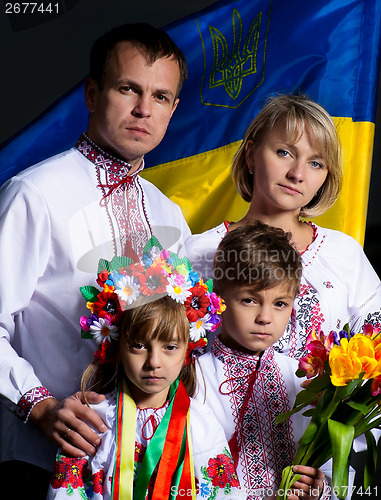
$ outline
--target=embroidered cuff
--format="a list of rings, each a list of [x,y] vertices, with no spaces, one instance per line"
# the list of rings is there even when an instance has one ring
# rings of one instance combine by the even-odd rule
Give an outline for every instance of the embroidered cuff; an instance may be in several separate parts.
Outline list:
[[[55,398],[45,387],[39,386],[41,387],[36,387],[27,392],[21,397],[16,406],[14,411],[17,417],[21,419],[25,423],[27,422],[31,411],[36,404],[41,401],[50,398]]]
[[[323,489],[321,494],[319,498],[319,500],[330,500],[331,498],[331,487],[326,477],[324,477],[323,482]]]

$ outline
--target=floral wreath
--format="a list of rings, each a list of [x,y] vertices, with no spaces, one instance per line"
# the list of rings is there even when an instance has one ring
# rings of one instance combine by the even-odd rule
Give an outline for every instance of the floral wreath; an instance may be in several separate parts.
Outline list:
[[[174,253],[163,249],[156,238],[152,237],[143,250],[143,258],[139,261],[135,261],[128,257],[115,257],[110,261],[101,259],[98,265],[97,282],[101,290],[93,286],[84,286],[80,288],[82,295],[87,302],[87,308],[92,312],[87,316],[82,316],[80,320],[82,338],[94,340],[99,344],[95,356],[101,364],[113,362],[112,348],[113,342],[119,335],[118,330],[124,309],[132,307],[137,298],[143,296],[150,300],[156,300],[158,295],[162,296],[166,294],[176,301],[183,304],[190,324],[189,341],[185,361],[186,365],[193,361],[195,357],[207,344],[206,336],[208,332],[214,332],[222,322],[220,317],[225,307],[223,300],[212,291],[213,283],[211,279],[204,283],[193,270],[187,257],[180,258]]]

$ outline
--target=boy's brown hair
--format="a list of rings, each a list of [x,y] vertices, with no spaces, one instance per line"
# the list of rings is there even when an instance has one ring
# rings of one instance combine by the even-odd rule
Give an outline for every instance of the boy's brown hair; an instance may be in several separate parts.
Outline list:
[[[214,258],[213,277],[214,290],[217,294],[222,295],[227,286],[237,285],[244,286],[248,285],[257,291],[284,284],[288,285],[290,292],[296,296],[298,292],[302,270],[302,265],[300,256],[290,242],[291,234],[285,233],[282,229],[269,226],[256,220],[253,224],[240,227],[230,232],[223,238],[218,247]]]

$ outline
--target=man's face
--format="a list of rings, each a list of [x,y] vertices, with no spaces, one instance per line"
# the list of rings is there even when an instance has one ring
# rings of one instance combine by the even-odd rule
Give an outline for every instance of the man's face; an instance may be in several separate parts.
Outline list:
[[[85,91],[87,106],[90,112],[88,135],[94,142],[107,152],[120,158],[138,168],[144,155],[156,147],[161,141],[166,131],[170,119],[178,103],[176,95],[180,77],[179,67],[177,61],[171,58],[162,58],[157,60],[149,67],[144,53],[129,42],[119,42],[114,49],[106,69],[102,90],[93,79],[88,79]]]

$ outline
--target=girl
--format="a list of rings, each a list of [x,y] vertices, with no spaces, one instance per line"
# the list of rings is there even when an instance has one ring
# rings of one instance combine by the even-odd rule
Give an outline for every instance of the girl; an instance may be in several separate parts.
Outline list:
[[[108,427],[94,457],[72,458],[58,454],[47,498],[110,499],[243,498],[224,432],[209,409],[190,398],[195,390],[196,377],[193,360],[197,349],[205,345],[205,332],[217,328],[222,310],[222,302],[192,271],[186,258],[180,260],[176,255],[153,246],[143,257],[144,264],[131,262],[129,258],[114,258],[111,262],[101,261],[97,281],[102,287],[102,292],[94,287],[82,287],[81,291],[91,312],[90,316],[81,318],[83,337],[96,339],[100,344],[93,361],[85,371],[82,381],[83,392],[90,387],[106,395],[105,400],[94,407]]]
[[[292,242],[302,256],[303,270],[300,291],[295,300],[293,315],[282,338],[277,342],[276,349],[296,358],[302,357],[307,336],[314,329],[322,328],[326,332],[339,329],[347,322],[361,330],[364,323],[377,324],[381,322],[381,291],[380,282],[359,244],[352,238],[340,232],[323,228],[311,223],[304,222],[301,217],[310,218],[322,214],[334,204],[340,192],[342,180],[342,170],[340,144],[334,123],[324,108],[303,96],[281,95],[271,98],[250,125],[232,163],[232,175],[239,193],[250,204],[247,214],[239,221],[234,223],[225,221],[217,227],[202,234],[189,237],[186,243],[186,253],[193,265],[205,279],[212,276],[213,256],[220,241],[228,232],[258,220],[292,233]]]

